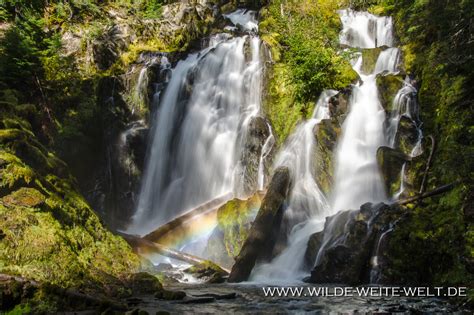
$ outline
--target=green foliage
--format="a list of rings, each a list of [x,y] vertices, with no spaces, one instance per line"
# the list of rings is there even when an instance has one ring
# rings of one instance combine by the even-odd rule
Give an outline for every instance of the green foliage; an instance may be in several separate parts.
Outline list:
[[[269,93],[266,106],[266,110],[280,141],[285,139],[300,118],[304,118],[311,114],[315,102],[324,89],[341,89],[351,83],[357,76],[348,62],[349,56],[340,51],[338,36],[340,29],[340,21],[337,12],[341,5],[333,1],[286,1],[280,0],[271,2],[262,12],[262,20],[260,24],[260,31],[263,39],[271,49],[273,59],[277,62],[269,83]]]
[[[229,257],[234,257],[238,255],[242,246],[246,239],[250,228],[250,224],[259,209],[261,202],[260,196],[256,193],[255,195],[246,200],[236,199],[231,200],[218,209],[217,215],[218,225],[224,234],[224,244]]]
[[[138,260],[124,240],[113,235],[104,228],[99,219],[79,193],[64,163],[57,158],[36,140],[30,124],[24,122],[29,118],[17,116],[23,112],[1,112],[0,134],[12,129],[25,135],[12,138],[3,138],[0,144],[0,226],[3,236],[0,242],[0,272],[20,275],[24,277],[65,287],[100,288],[123,277],[138,268]]]
[[[16,306],[14,306],[16,307],[4,314],[7,315],[17,315],[30,314],[31,312],[31,306],[28,304],[20,304]]]
[[[151,19],[155,19],[160,18],[162,9],[162,2],[164,1],[156,0],[147,0],[149,1],[145,1],[143,13],[143,17],[146,18]]]
[[[400,272],[408,277],[420,272],[421,280],[438,284],[469,284],[473,282],[473,276],[466,269],[474,266],[473,238],[474,222],[467,212],[472,211],[473,179],[472,159],[474,155],[473,132],[474,111],[473,106],[474,78],[474,60],[470,52],[474,51],[474,41],[472,41],[472,20],[474,16],[474,1],[422,0],[383,0],[370,10],[393,15],[399,39],[403,47],[406,69],[415,75],[418,81],[424,134],[432,134],[437,141],[435,161],[430,173],[430,188],[457,181],[461,182],[457,189],[438,199],[429,200],[423,207],[416,207],[416,211],[408,217],[395,235],[395,241],[392,245],[394,259]]]

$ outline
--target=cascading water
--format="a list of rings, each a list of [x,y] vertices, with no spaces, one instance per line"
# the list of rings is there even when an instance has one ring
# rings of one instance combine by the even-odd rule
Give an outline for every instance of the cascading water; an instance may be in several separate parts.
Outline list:
[[[144,234],[185,211],[229,192],[240,193],[234,188],[242,186],[235,171],[242,152],[242,143],[245,139],[247,126],[252,117],[258,115],[260,108],[262,69],[262,63],[260,59],[260,41],[258,37],[250,35],[235,38],[226,34],[220,34],[212,37],[208,47],[198,53],[189,55],[187,59],[180,61],[172,72],[172,77],[160,101],[153,127],[149,155],[144,175],[138,204],[129,233]],[[255,20],[248,19],[250,15],[244,12],[250,26],[257,25]],[[240,15],[236,14],[232,18],[236,18]],[[250,57],[245,53],[250,51]]]
[[[317,106],[313,119],[299,126],[277,158],[276,166],[284,165],[289,167],[294,183],[289,196],[289,206],[284,215],[294,219],[295,225],[289,236],[287,248],[270,263],[257,266],[252,273],[251,281],[274,281],[278,279],[291,279],[300,278],[304,275],[303,258],[310,235],[323,229],[325,217],[332,215],[342,210],[358,209],[362,203],[383,201],[387,199],[376,158],[377,149],[386,144],[385,124],[386,114],[379,100],[376,79],[378,75],[397,74],[400,61],[400,51],[393,46],[392,19],[388,17],[377,17],[367,13],[344,10],[340,12],[343,28],[340,38],[341,44],[361,49],[371,49],[383,46],[389,46],[381,51],[371,73],[365,73],[362,69],[364,55],[361,51],[353,61],[353,67],[360,77],[360,83],[354,86],[349,105],[349,112],[342,126],[342,131],[335,154],[336,164],[334,185],[331,206],[327,203],[324,195],[315,182],[311,169],[311,162],[314,154],[313,149],[315,141],[313,128],[322,119],[329,117],[327,102],[336,92],[332,91],[323,93]],[[326,244],[332,239],[331,226],[327,226],[321,247],[316,259],[316,264]]]
[[[272,150],[274,146],[275,142],[275,138],[272,131],[271,127],[268,123],[267,125],[270,132],[270,133],[264,144],[262,148],[261,157],[260,155],[258,170],[258,179],[257,186],[259,191],[263,191],[265,187],[265,162]]]
[[[354,87],[350,102],[349,114],[343,124],[341,137],[336,152],[335,185],[333,193],[333,199],[332,208],[334,213],[341,210],[356,209],[364,202],[377,202],[386,200],[385,192],[376,157],[377,149],[385,144],[384,128],[385,112],[379,101],[376,80],[377,74],[384,72],[396,72],[399,59],[399,52],[397,48],[388,48],[380,53],[373,74],[364,74],[361,69],[363,55],[359,56],[353,67],[359,74],[361,82]],[[349,10],[340,11],[343,28],[340,42],[355,48],[375,48],[383,45],[391,47],[393,43],[392,28],[392,20],[388,17],[377,17],[364,12],[356,12]]]
[[[314,134],[314,128],[321,120],[329,118],[328,101],[339,92],[332,90],[327,90],[322,93],[316,105],[312,118],[299,125],[296,130],[290,137],[282,150],[277,156],[274,167],[285,166],[289,168],[293,184],[289,197],[288,207],[285,211],[285,216],[293,227],[289,236],[287,248],[269,264],[258,265],[252,273],[251,280],[256,281],[294,280],[299,278],[303,271],[301,264],[307,243],[310,235],[322,229],[324,224],[324,219],[329,213],[329,208],[326,198],[316,182],[313,171],[315,139]]]
[[[367,12],[359,12],[349,9],[339,11],[341,20],[343,25],[343,29],[340,35],[340,43],[351,47],[362,48],[373,48],[385,46],[389,47],[393,46],[393,21],[391,17],[381,17],[375,16]]]

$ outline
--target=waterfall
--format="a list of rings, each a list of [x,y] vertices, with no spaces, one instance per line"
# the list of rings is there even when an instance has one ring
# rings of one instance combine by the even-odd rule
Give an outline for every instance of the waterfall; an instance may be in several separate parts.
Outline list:
[[[336,152],[335,184],[332,199],[332,206],[333,214],[341,210],[356,209],[360,207],[362,203],[385,201],[386,197],[381,176],[376,158],[377,149],[385,144],[385,134],[384,130],[385,112],[379,101],[376,80],[377,75],[383,72],[396,73],[399,60],[399,49],[391,47],[382,51],[379,55],[373,73],[369,74],[362,73],[361,68],[363,55],[361,54],[353,65],[354,70],[358,72],[361,80],[358,84],[354,86],[349,105],[349,113],[343,124],[341,137]],[[392,20],[388,17],[377,17],[365,12],[356,12],[349,10],[340,11],[343,28],[341,35],[341,43],[357,48],[375,48],[384,45],[389,46],[393,45]]]
[[[377,76],[399,73],[400,53],[399,48],[393,47],[392,19],[388,17],[377,17],[367,13],[343,9],[340,13],[343,26],[340,36],[341,44],[360,49],[372,49],[383,46],[371,73],[366,73],[362,70],[364,54],[361,50],[352,62],[353,69],[359,74],[360,82],[354,85],[349,104],[348,114],[342,125],[342,130],[335,152],[334,186],[329,204],[313,178],[319,174],[313,174],[311,164],[313,160],[315,140],[313,129],[322,119],[329,118],[328,100],[338,92],[326,90],[321,96],[312,118],[303,124],[299,125],[296,130],[289,138],[282,151],[277,155],[275,166],[286,165],[290,170],[293,182],[288,200],[288,207],[284,216],[291,219],[293,228],[289,236],[287,248],[269,263],[258,265],[252,272],[251,281],[274,281],[302,278],[305,274],[303,267],[303,259],[309,238],[314,233],[321,231],[324,227],[325,218],[342,210],[358,209],[363,203],[370,201],[375,202],[387,200],[376,156],[378,147],[387,145],[385,125],[386,115],[378,97]],[[316,265],[325,246],[332,238],[331,230],[335,227],[328,224],[316,260]]]
[[[258,174],[258,179],[257,186],[259,191],[263,191],[265,187],[265,161],[268,157],[272,150],[275,143],[275,138],[272,131],[271,126],[267,123],[268,128],[270,131],[270,133],[263,146],[262,149],[261,155],[259,159]]]
[[[310,235],[322,229],[324,224],[324,219],[328,214],[329,207],[326,198],[316,182],[313,171],[315,141],[314,128],[321,120],[329,118],[328,101],[339,92],[332,90],[326,90],[321,95],[317,103],[312,118],[298,125],[296,131],[291,135],[283,148],[276,156],[275,167],[284,166],[289,168],[293,183],[289,197],[288,206],[285,212],[285,218],[290,221],[290,226],[294,226],[289,236],[287,248],[269,264],[258,265],[252,272],[251,280],[258,281],[293,280],[299,278],[303,271],[301,265],[307,244]]]
[[[191,54],[184,60],[180,61],[172,71],[171,78],[160,100],[151,132],[152,136],[138,203],[129,232],[144,234],[184,212],[208,201],[230,192],[239,193],[234,187],[241,187],[241,178],[235,175],[249,121],[260,112],[262,76],[262,63],[260,59],[260,40],[257,36],[251,35],[236,37],[226,34],[211,36],[208,47],[197,53]],[[238,18],[239,14],[234,14],[233,18],[257,25],[255,20],[248,18],[256,16],[244,11],[245,18]]]
[[[343,25],[343,29],[340,35],[340,43],[351,47],[362,48],[373,48],[385,46],[389,47],[393,46],[393,21],[391,17],[381,17],[375,16],[367,12],[359,12],[349,9],[339,11],[341,20]]]

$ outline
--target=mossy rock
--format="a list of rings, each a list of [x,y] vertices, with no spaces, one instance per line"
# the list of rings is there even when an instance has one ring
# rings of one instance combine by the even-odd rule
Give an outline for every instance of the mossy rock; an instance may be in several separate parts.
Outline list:
[[[400,176],[403,165],[412,159],[398,150],[387,147],[380,147],[377,151],[377,160],[380,167],[381,173],[383,177],[386,191],[389,196],[393,196],[400,190],[401,184],[401,180]]]
[[[35,208],[44,205],[46,199],[44,195],[37,190],[33,188],[22,187],[18,190],[2,198],[2,200],[5,204],[14,206],[14,205],[18,206],[29,207]]]
[[[403,76],[390,74],[384,75],[382,74],[377,76],[376,82],[378,89],[380,101],[382,106],[386,112],[390,113],[393,109],[393,103],[394,99],[398,91],[402,88],[404,84],[404,80]]]
[[[315,126],[313,132],[316,139],[316,148],[313,161],[315,172],[316,181],[326,195],[329,195],[333,180],[334,158],[334,152],[337,141],[341,132],[341,129],[337,120],[335,119],[325,119]]]
[[[395,137],[395,147],[402,151],[405,155],[411,155],[413,151],[419,140],[419,135],[418,128],[413,120],[405,116],[401,116],[398,126],[397,133]]]
[[[377,61],[380,54],[387,47],[377,47],[379,48],[369,49],[362,49],[361,53],[362,55],[362,65],[361,69],[364,74],[370,74],[374,72]]]
[[[247,237],[250,226],[261,204],[262,197],[258,192],[248,199],[243,200],[241,199],[233,199],[229,201],[224,205],[218,209],[217,213],[218,227],[222,232],[223,240],[226,252],[217,254],[217,256],[224,254],[233,259],[233,257],[237,256],[244,242]]]
[[[223,283],[228,273],[219,266],[212,262],[207,260],[200,264],[191,267],[185,270],[185,272],[192,274],[199,279],[205,280],[205,282],[210,283]]]
[[[129,286],[132,290],[133,294],[156,294],[163,291],[163,287],[161,283],[157,277],[145,272],[140,272],[131,275],[128,280]]]

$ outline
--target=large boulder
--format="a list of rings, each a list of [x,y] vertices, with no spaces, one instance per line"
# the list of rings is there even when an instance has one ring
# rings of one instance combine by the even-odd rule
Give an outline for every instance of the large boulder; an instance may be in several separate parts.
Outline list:
[[[231,268],[234,263],[234,259],[240,251],[245,241],[248,236],[251,225],[261,205],[262,197],[259,192],[247,199],[240,199],[236,198],[229,201],[217,210],[217,219],[218,223],[216,227],[208,240],[205,252],[206,257],[224,267]]]
[[[250,230],[249,235],[245,241],[229,276],[228,282],[239,282],[247,280],[257,260],[262,260],[267,259],[271,256],[280,228],[284,210],[284,202],[287,196],[290,183],[290,176],[288,168],[284,167],[280,167],[276,169],[261,207],[254,222]]]
[[[311,273],[309,282],[316,283],[344,283],[354,285],[374,282],[374,274],[379,273],[385,268],[377,263],[384,260],[380,258],[379,242],[390,229],[390,224],[399,214],[398,208],[381,203],[375,205],[367,203],[358,210],[341,212],[327,219],[322,234],[310,238],[310,242],[322,244],[317,252],[306,253],[306,257],[311,258],[318,257],[316,264]]]

